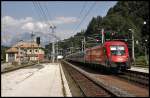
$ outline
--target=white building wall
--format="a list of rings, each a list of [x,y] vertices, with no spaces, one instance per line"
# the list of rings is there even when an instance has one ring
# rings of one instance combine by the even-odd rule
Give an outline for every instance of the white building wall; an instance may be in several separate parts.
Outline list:
[[[40,54],[44,54],[44,51],[41,49],[38,50],[38,48],[32,49],[31,48],[29,49],[27,49],[27,53],[26,51],[27,55],[36,54],[36,55]],[[37,56],[33,57],[30,57],[30,60],[38,60],[38,56],[36,57]],[[31,53],[30,51],[31,50]],[[39,51],[39,52],[38,53],[38,51]]]
[[[8,62],[8,53],[6,53],[6,62]]]
[[[17,53],[15,53],[15,61],[18,62],[17,55]]]

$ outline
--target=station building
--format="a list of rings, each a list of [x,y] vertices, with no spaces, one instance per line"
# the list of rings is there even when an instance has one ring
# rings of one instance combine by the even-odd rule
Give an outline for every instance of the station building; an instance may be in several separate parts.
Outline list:
[[[44,59],[44,55],[45,55],[43,48],[39,45],[38,47],[38,44],[34,42],[30,43],[32,42],[18,42],[18,43],[12,46],[12,47],[7,50],[6,51],[6,62],[19,62],[20,59],[21,62],[36,61],[40,60],[40,61]]]

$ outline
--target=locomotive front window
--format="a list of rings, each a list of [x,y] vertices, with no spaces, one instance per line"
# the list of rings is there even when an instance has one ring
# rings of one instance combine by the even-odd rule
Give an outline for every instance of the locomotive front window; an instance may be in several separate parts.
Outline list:
[[[118,46],[110,46],[110,50],[112,55],[124,55],[125,53],[125,47],[123,46],[116,45]]]

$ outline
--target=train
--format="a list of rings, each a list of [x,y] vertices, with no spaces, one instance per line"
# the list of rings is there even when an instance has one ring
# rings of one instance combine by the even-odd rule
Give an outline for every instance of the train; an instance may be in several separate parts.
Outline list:
[[[128,47],[126,43],[122,41],[107,41],[102,44],[103,45],[99,45],[89,48],[85,49],[85,51],[73,53],[66,56],[66,60],[71,61],[77,62],[90,64],[94,64],[98,66],[100,66],[104,68],[105,67],[107,69],[118,71],[126,70],[131,68],[131,64],[130,59]]]

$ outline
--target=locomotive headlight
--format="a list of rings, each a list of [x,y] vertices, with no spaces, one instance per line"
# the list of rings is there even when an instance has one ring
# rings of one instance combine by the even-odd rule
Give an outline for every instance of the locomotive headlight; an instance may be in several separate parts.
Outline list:
[[[129,59],[127,56],[126,60],[128,61]]]
[[[124,59],[122,58],[118,58],[118,61],[122,61]]]

